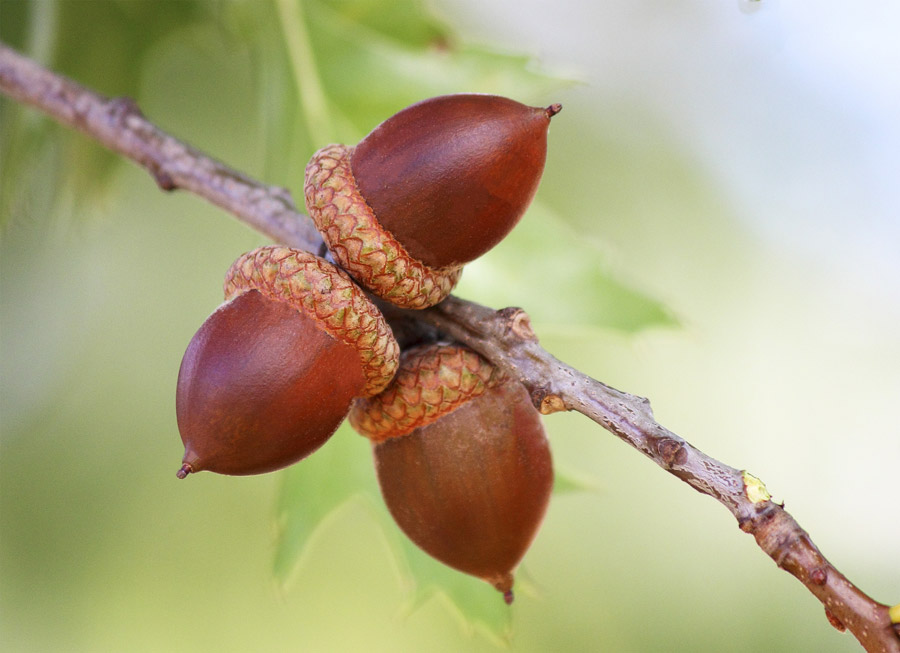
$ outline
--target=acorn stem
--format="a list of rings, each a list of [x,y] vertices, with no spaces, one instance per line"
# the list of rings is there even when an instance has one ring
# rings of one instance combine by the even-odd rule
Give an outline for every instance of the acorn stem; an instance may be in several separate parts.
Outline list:
[[[184,463],[181,467],[176,473],[177,479],[185,479],[193,470],[190,464]]]

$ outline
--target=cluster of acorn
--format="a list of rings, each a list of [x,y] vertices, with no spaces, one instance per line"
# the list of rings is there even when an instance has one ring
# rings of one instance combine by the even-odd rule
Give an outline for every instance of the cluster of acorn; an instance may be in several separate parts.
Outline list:
[[[496,95],[459,94],[422,101],[387,119],[354,148],[334,144],[316,152],[306,169],[306,204],[337,265],[306,252],[269,245],[242,255],[226,273],[224,302],[204,323],[189,343],[179,373],[176,402],[177,422],[186,449],[178,478],[203,470],[232,475],[258,474],[285,467],[311,454],[329,438],[344,419],[372,441],[378,480],[386,503],[397,524],[419,547],[445,564],[488,581],[512,601],[513,572],[536,534],[549,500],[553,478],[549,446],[539,416],[523,387],[476,353],[456,344],[420,344],[402,352],[384,316],[359,286],[394,305],[423,309],[442,301],[454,287],[464,265],[497,244],[517,223],[536,191],[545,161],[547,128],[559,105],[535,109]]]

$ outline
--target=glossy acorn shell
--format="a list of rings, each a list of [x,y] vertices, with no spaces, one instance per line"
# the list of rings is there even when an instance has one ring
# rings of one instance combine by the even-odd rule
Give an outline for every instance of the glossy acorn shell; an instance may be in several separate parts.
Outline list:
[[[372,441],[377,474],[384,499],[399,528],[420,548],[446,565],[488,581],[502,592],[509,603],[512,599],[513,571],[526,552],[539,527],[548,504],[553,482],[551,453],[538,411],[534,407],[526,390],[472,350],[456,345],[425,345],[403,352],[400,367],[392,383],[380,394],[354,403],[349,418],[352,427]]]
[[[402,308],[423,309],[443,301],[457,283],[464,265],[496,245],[515,226],[533,198],[543,169],[546,152],[546,133],[551,117],[562,109],[558,104],[536,109],[499,96],[460,94],[433,98],[408,107],[379,125],[354,148],[332,143],[316,152],[305,169],[304,194],[307,209],[336,262],[373,294]]]
[[[541,523],[549,501],[553,479],[550,449],[537,413],[524,389],[519,384],[506,384],[490,390],[430,424],[401,437],[390,438],[373,446],[377,475],[384,499],[395,521],[409,538],[427,553],[450,567],[485,580],[503,593],[508,601],[512,600],[513,572],[527,551]]]
[[[185,452],[179,478],[204,470],[233,475],[259,474],[289,465],[312,453],[329,438],[347,414],[354,397],[376,395],[391,381],[398,366],[398,345],[382,314],[345,272],[308,252],[274,246],[258,248],[239,257],[227,272],[224,291],[227,301],[207,319],[189,343],[182,362],[176,392],[176,414]]]
[[[355,147],[350,166],[360,192],[386,230],[393,234],[413,257],[434,268],[463,265],[485,253],[506,236],[525,212],[537,189],[546,158],[548,125],[560,107],[534,108],[500,96],[474,94],[458,94],[432,98],[410,106],[384,121]]]
[[[205,470],[232,475],[260,474],[285,467],[311,454],[331,436],[348,412],[352,398],[360,394],[365,382],[357,351],[324,332],[313,320],[287,304],[264,297],[259,291],[248,291],[223,304],[204,323],[189,344],[180,368],[176,397],[177,420],[185,448],[183,462],[194,472]]]

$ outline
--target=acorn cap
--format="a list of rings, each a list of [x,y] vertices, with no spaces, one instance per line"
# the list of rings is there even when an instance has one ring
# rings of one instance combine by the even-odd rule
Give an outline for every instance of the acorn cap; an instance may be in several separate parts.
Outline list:
[[[328,439],[346,416],[353,398],[376,393],[389,383],[398,366],[398,345],[380,311],[342,270],[306,252],[270,245],[242,255],[230,268],[225,281],[226,302],[210,315],[190,341],[182,361],[176,390],[176,414],[185,452],[178,478],[203,470],[236,475],[264,473],[289,465],[312,453]]]
[[[460,266],[432,268],[413,257],[397,239],[383,227],[357,188],[350,166],[351,148],[336,144],[323,148],[314,154],[306,168],[304,192],[308,212],[337,263],[367,289],[383,299],[403,308],[423,309],[436,304],[449,295],[461,276]]]
[[[343,270],[308,252],[277,246],[265,246],[244,254],[233,263],[226,276],[224,287],[226,300],[249,290],[257,290],[265,296],[288,304],[314,319],[321,329],[336,339],[353,347],[358,353],[366,380],[362,396],[370,396],[378,393],[391,381],[398,367],[399,347],[388,324],[379,310]]]
[[[375,443],[404,435],[419,427],[424,426],[451,412],[471,399],[481,395],[488,389],[503,383],[509,377],[471,349],[454,345],[424,345],[404,351],[400,358],[400,366],[391,384],[381,393],[368,399],[355,401],[348,418],[355,430]]]

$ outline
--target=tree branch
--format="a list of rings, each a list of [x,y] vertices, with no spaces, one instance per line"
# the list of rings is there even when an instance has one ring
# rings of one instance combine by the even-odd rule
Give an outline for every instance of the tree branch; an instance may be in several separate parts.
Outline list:
[[[647,399],[616,390],[557,360],[540,346],[524,310],[513,308],[494,310],[452,296],[434,308],[418,312],[391,310],[392,317],[428,330],[434,328],[475,349],[520,380],[530,391],[534,404],[544,414],[567,410],[582,413],[700,492],[719,501],[735,516],[741,529],[753,535],[761,549],[782,568],[794,576],[824,605],[829,622],[840,630],[848,629],[868,652],[900,653],[900,633],[890,614],[900,621],[900,608],[891,609],[867,596],[825,559],[810,538],[783,506],[772,501],[763,484],[751,475],[711,458],[656,422]],[[163,132],[144,118],[134,102],[126,98],[106,98],[47,70],[0,43],[0,90],[11,97],[33,106],[146,168],[164,190],[185,189],[207,199],[279,243],[316,252],[322,251],[322,241],[307,217],[297,210],[288,190],[259,183]]]
[[[31,105],[48,114],[64,125],[78,130],[112,150],[136,162],[148,170],[163,190],[185,189],[208,200],[274,240],[316,252],[322,245],[322,240],[312,223],[297,212],[289,191],[258,182],[172,137],[144,118],[134,101],[129,98],[106,98],[64,77],[55,74],[0,43],[0,90],[14,99]]]

